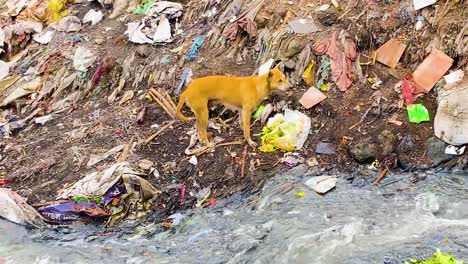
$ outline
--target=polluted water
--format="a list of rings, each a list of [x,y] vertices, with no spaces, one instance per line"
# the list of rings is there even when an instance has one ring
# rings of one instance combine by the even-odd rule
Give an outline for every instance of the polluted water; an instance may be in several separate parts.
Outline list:
[[[0,219],[0,263],[212,263],[368,263],[402,263],[412,258],[421,259],[429,258],[438,249],[452,254],[458,259],[468,259],[468,187],[465,182],[468,175],[432,173],[428,172],[396,174],[389,175],[376,187],[372,185],[373,178],[343,176],[339,177],[335,188],[324,194],[318,194],[303,184],[313,176],[301,165],[271,178],[261,192],[253,195],[238,194],[216,202],[215,206],[181,211],[174,215],[172,228],[167,229],[150,217],[144,221],[117,228],[105,228],[99,225],[87,224],[66,227],[62,226],[40,229],[30,229]],[[300,197],[296,192],[304,192]]]

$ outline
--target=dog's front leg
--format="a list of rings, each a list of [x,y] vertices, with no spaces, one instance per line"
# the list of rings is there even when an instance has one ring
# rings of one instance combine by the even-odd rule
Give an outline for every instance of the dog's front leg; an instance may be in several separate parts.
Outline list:
[[[241,124],[242,127],[244,132],[244,136],[248,144],[252,147],[256,147],[257,143],[253,142],[250,136],[250,127],[251,109],[253,108],[249,107],[243,107],[241,112],[241,116],[240,117],[242,121]]]

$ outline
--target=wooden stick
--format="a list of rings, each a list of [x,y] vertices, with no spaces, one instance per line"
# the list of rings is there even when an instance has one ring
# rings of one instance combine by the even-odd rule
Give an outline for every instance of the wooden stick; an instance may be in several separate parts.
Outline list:
[[[154,88],[150,88],[150,92],[151,92],[155,95],[164,103],[167,108],[171,110],[171,112],[175,113],[175,108],[173,108],[171,104],[168,101],[166,97],[165,97],[155,89]]]
[[[121,162],[126,161],[126,160],[128,157],[133,141],[133,139],[132,139],[129,144],[126,144],[120,157],[118,161]]]
[[[374,186],[378,186],[379,184],[386,175],[388,173],[388,169],[386,166],[385,168],[381,173],[378,178],[377,178],[373,184]]]
[[[177,121],[171,121],[171,122],[162,127],[159,131],[150,136],[144,143],[146,145],[148,144],[153,140],[159,135],[172,125]]]
[[[247,153],[248,147],[247,143],[244,148],[243,157],[242,156],[241,167],[241,178],[243,178],[245,173],[245,164]]]
[[[175,118],[172,112],[158,99],[158,97],[151,92],[149,93],[152,97],[163,109],[173,120]]]
[[[201,150],[198,152],[193,153],[190,155],[194,155],[199,156],[205,153],[210,150],[214,149],[218,147],[225,146],[234,145],[238,145],[244,143],[241,141],[234,141],[232,142],[231,142],[215,144],[215,146],[210,148],[211,147],[207,147],[202,150]],[[189,159],[188,157],[187,159]]]
[[[165,90],[164,95],[165,95],[167,100],[170,104],[174,110],[175,113],[176,108],[177,108],[175,104],[172,100],[168,92],[166,91]]]

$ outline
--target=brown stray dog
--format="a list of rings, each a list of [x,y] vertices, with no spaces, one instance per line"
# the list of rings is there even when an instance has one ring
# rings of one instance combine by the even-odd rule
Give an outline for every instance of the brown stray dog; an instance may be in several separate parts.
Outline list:
[[[180,111],[185,102],[190,107],[197,120],[197,134],[200,141],[206,145],[210,145],[207,137],[208,113],[208,103],[212,102],[225,105],[228,109],[240,111],[240,125],[243,130],[245,139],[250,146],[256,146],[250,136],[250,121],[252,112],[257,109],[260,103],[274,90],[285,90],[289,87],[289,83],[286,79],[285,75],[279,70],[278,66],[263,75],[259,76],[242,77],[212,76],[194,79],[180,96],[177,107],[177,115],[181,120],[188,121],[193,120],[183,115]]]

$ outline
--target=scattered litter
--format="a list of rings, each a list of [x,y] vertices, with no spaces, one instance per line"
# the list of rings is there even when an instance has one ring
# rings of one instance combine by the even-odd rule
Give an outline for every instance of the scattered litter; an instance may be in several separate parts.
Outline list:
[[[250,3],[250,6],[245,9],[240,15],[232,20],[226,25],[222,34],[227,40],[234,41],[238,36],[243,31],[247,32],[250,37],[255,37],[257,34],[257,26],[255,20],[256,15],[259,10],[263,4],[267,0],[255,0]]]
[[[314,79],[313,73],[314,75],[313,68],[315,64],[315,62],[313,59],[304,71],[302,76],[306,84],[311,85]]]
[[[415,90],[413,84],[410,80],[404,79],[401,80],[402,86],[402,94],[405,99],[406,104],[409,105],[413,102],[414,98],[414,94]]]
[[[39,90],[42,85],[41,77],[38,77],[34,79],[19,86],[8,95],[3,101],[0,105],[1,106],[5,106],[9,104],[17,99],[33,93]]]
[[[352,85],[353,79],[353,72],[352,68],[353,62],[356,58],[357,54],[355,45],[353,41],[349,39],[345,39],[343,46],[343,52],[337,48],[337,32],[334,32],[330,41],[323,41],[318,43],[315,48],[316,52],[321,54],[325,53],[329,56],[330,60],[331,70],[332,74],[332,78],[335,83],[341,91],[345,91]]]
[[[87,167],[91,167],[104,160],[111,156],[116,154],[123,150],[125,148],[125,144],[124,144],[117,146],[109,150],[103,154],[102,155],[98,155],[92,154],[87,164]]]
[[[1,60],[0,61],[0,80],[2,80],[6,78],[9,74],[9,72],[10,68],[8,63]]]
[[[454,155],[463,155],[465,150],[465,146],[461,147],[454,146],[452,145],[448,145],[445,150],[445,154]]]
[[[377,50],[377,55],[376,60],[392,68],[396,67],[400,59],[406,48],[406,44],[405,44],[400,41],[396,39],[391,39],[379,48]]]
[[[418,124],[422,122],[429,121],[430,121],[430,118],[428,110],[421,104],[412,104],[407,106],[407,110],[409,119],[410,122]]]
[[[258,119],[261,114],[264,110],[265,109],[265,105],[260,105],[257,109],[253,115],[253,119],[256,120]]]
[[[91,65],[95,62],[96,58],[96,57],[91,51],[87,49],[82,47],[78,47],[75,52],[73,60],[73,65],[74,67],[77,71],[86,72]]]
[[[306,160],[308,166],[310,167],[314,167],[319,165],[319,162],[318,162],[316,157],[312,157],[308,159],[307,158],[307,162]]]
[[[133,90],[129,90],[125,92],[122,96],[121,100],[119,101],[119,105],[121,105],[132,99],[134,96],[134,92]]]
[[[55,224],[63,224],[72,223],[78,221],[93,220],[91,221],[103,222],[108,218],[110,214],[99,207],[95,202],[81,201],[77,202],[73,201],[43,207],[38,209],[38,211],[43,217],[47,222]]]
[[[101,21],[103,17],[103,13],[101,11],[97,11],[93,9],[90,9],[85,15],[83,18],[83,23],[86,23],[91,22],[92,25],[94,25]]]
[[[444,76],[444,79],[447,84],[451,84],[459,82],[463,80],[464,75],[464,71],[460,69],[459,70],[451,72],[450,74]]]
[[[63,18],[58,22],[48,25],[52,28],[58,31],[67,32],[76,32],[81,30],[81,21],[78,17],[74,16],[67,16]]]
[[[316,192],[320,194],[322,194],[326,193],[335,187],[338,180],[336,176],[316,176],[318,177],[313,177],[306,181],[304,184],[311,189]]]
[[[420,260],[412,259],[408,261],[405,261],[404,264],[463,264],[464,262],[463,260],[454,258],[451,254],[442,253],[438,248],[434,254],[434,256],[435,257],[424,260]]]
[[[196,166],[197,164],[198,166],[198,160],[196,156],[192,156],[189,160],[189,164],[190,163]]]
[[[154,42],[159,43],[167,43],[173,41],[171,26],[168,20],[179,18],[182,14],[183,7],[181,4],[167,1],[161,1],[157,2],[154,2],[148,5],[145,3],[143,9],[147,9],[144,12],[145,16],[141,22],[132,22],[127,24],[127,30],[124,34],[128,35],[130,41],[134,43],[143,44],[147,43],[150,44]],[[144,11],[142,9],[138,12]]]
[[[311,87],[305,92],[299,101],[299,102],[304,108],[308,109],[314,106],[322,101],[327,98],[323,93],[316,88],[315,87]]]
[[[285,153],[284,157],[282,159],[283,163],[288,167],[291,168],[303,163],[305,159],[298,153],[293,153],[287,152],[289,153]]]
[[[151,169],[154,164],[152,161],[145,159],[141,160],[138,163],[139,168],[141,168],[141,169],[146,171]]]
[[[424,25],[424,17],[422,16],[418,16],[417,19],[417,23],[416,21],[415,28],[416,30],[420,30]]]
[[[445,54],[441,51],[435,48],[434,47],[429,55],[417,68],[412,75],[415,83],[421,92],[429,92],[434,86],[444,75],[448,71],[452,65],[454,60]]]
[[[159,192],[147,181],[139,176],[141,175],[131,169],[126,162],[115,164],[104,170],[89,174],[73,185],[61,191],[56,199],[67,199],[77,196],[90,197],[94,197],[98,196],[103,198],[103,203],[98,207],[110,211],[110,215],[107,221],[106,225],[111,226],[124,217],[139,218],[147,214],[152,203]],[[60,219],[61,215],[54,216],[48,213],[48,219]]]
[[[388,121],[388,123],[390,123],[394,124],[398,126],[402,126],[403,122],[401,121],[400,121],[394,117],[390,118]]]
[[[380,174],[378,178],[374,181],[373,186],[378,186],[379,184],[386,175],[388,174],[389,170],[386,168],[384,168],[384,169]]]
[[[435,4],[438,1],[436,0],[413,0],[414,8],[416,10],[418,10],[431,5]]]
[[[127,24],[127,30],[123,34],[128,35],[129,41],[134,43],[141,44],[149,44],[153,43],[152,39],[148,38],[141,30],[144,26],[144,24],[140,24],[139,22],[132,22]]]
[[[47,122],[51,120],[52,120],[52,115],[48,115],[40,117],[39,117],[35,119],[35,123],[38,124],[44,125]]]
[[[198,52],[204,41],[204,37],[202,36],[198,36],[193,39],[193,42],[190,50],[189,53],[186,58],[186,61],[191,61],[195,58],[198,53]]]
[[[274,62],[274,59],[270,59],[267,61],[259,67],[258,71],[258,75],[260,76],[265,74],[270,71],[271,68]]]
[[[36,212],[36,210],[26,203],[26,199],[22,197],[15,192],[9,189],[4,188],[0,188],[0,217],[7,219],[7,220],[18,224],[37,226],[35,227],[45,226],[41,215]]]
[[[301,191],[297,192],[296,195],[297,197],[301,197],[301,198],[305,196],[305,193]]]
[[[54,31],[48,31],[40,34],[36,34],[33,36],[33,40],[39,43],[44,45],[49,43],[51,41],[54,34]]]
[[[308,137],[311,124],[311,120],[307,115],[303,114],[298,111],[294,111],[286,108],[284,114],[284,115],[280,113],[269,119],[266,126],[262,129],[261,138],[262,142],[260,148],[261,151],[266,152],[272,152],[276,150],[289,151],[300,150]]]
[[[331,67],[330,60],[324,56],[322,56],[320,67],[317,74],[319,74],[320,77],[315,86],[317,88],[321,90],[322,91],[327,91],[328,89],[329,88],[324,88],[327,86],[325,82],[328,81],[331,69]]]
[[[332,155],[336,154],[336,152],[332,144],[330,143],[323,142],[319,142],[316,147],[315,153],[317,154]]]
[[[165,15],[161,15],[159,21],[158,25],[154,34],[153,41],[157,43],[168,43],[173,41],[173,39],[171,31],[171,27],[168,19]]]
[[[211,188],[209,187],[205,187],[195,194],[195,196],[197,199],[196,207],[198,208],[202,207],[202,205],[209,197],[211,193]]]
[[[178,97],[181,91],[184,86],[184,84],[188,84],[190,82],[186,81],[191,74],[191,70],[189,68],[185,68],[182,75],[181,80],[177,89],[175,92],[176,96]]]
[[[323,12],[329,9],[330,5],[328,4],[323,4],[325,5],[322,5],[318,8],[320,9],[318,10]]]
[[[459,146],[460,145],[468,144],[468,103],[468,83],[463,83],[462,85],[446,90],[440,90],[438,96],[438,103],[437,113],[434,120],[434,131],[436,136],[440,139],[451,145]]]
[[[294,19],[288,23],[291,28],[295,33],[300,34],[308,34],[316,32],[318,29],[312,20],[306,19]]]

